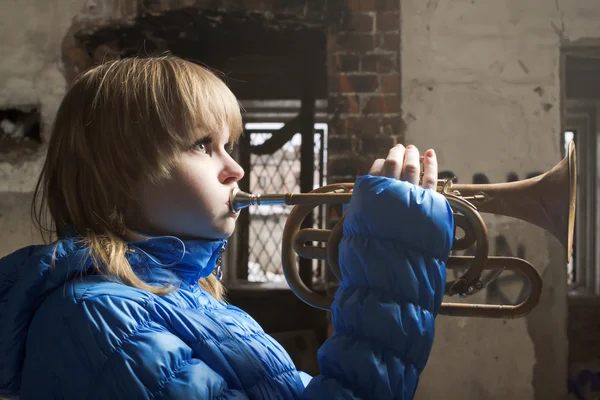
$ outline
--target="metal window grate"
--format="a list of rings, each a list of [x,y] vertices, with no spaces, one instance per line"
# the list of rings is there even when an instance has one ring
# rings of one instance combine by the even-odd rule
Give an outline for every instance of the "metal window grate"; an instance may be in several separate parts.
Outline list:
[[[303,168],[313,168],[313,188],[323,186],[325,182],[327,125],[323,124],[315,124],[314,135],[314,156],[312,164],[303,165],[300,150],[302,142],[302,135],[298,133],[282,146],[271,154],[251,154],[249,184],[251,193],[273,193],[300,192],[300,175]],[[259,282],[281,282],[285,281],[281,267],[281,246],[283,230],[288,215],[291,210],[290,206],[251,206],[249,210],[248,281]],[[246,132],[249,136],[250,146],[257,146],[263,143],[273,135],[277,130],[270,126],[271,129],[261,129],[259,124],[247,124]],[[313,212],[313,227],[322,229],[325,225],[324,206],[318,206]],[[313,260],[313,281],[320,278],[323,266],[321,261]]]

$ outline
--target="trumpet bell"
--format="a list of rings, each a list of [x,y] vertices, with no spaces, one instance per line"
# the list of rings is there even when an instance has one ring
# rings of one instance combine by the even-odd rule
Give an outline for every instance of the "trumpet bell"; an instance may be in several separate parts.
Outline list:
[[[543,174],[526,180],[506,183],[488,184],[449,184],[447,190],[460,196],[476,197],[480,199],[472,201],[478,212],[506,216],[519,219],[537,226],[551,233],[560,241],[567,253],[567,262],[572,253],[576,205],[576,181],[577,177],[576,152],[574,142],[569,142],[567,154],[555,167]]]

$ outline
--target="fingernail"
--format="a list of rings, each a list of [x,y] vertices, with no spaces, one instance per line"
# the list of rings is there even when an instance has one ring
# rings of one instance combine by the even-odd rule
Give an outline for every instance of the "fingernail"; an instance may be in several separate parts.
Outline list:
[[[405,148],[408,149],[413,149],[416,147],[412,145],[409,145]]]
[[[435,153],[433,149],[429,149],[426,153],[427,156],[430,157],[434,157],[435,155]]]

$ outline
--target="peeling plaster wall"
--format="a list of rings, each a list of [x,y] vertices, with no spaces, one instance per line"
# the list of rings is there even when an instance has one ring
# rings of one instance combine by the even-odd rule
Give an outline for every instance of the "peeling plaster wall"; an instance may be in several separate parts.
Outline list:
[[[77,16],[88,10],[98,9],[94,2],[79,0],[48,1],[44,0],[9,0],[2,4],[3,11],[0,17],[0,82],[0,108],[9,108],[36,105],[41,113],[42,135],[46,138],[61,99],[65,92],[66,84],[62,68],[61,47],[66,34]],[[44,158],[45,153],[43,146],[35,154],[24,157],[7,156],[0,151],[0,258],[20,247],[42,240],[32,228],[29,216],[31,194]]]
[[[65,89],[65,80],[62,73],[61,52],[62,42],[76,12],[82,9],[84,0],[62,0],[58,2],[50,2],[42,0],[24,0],[22,1],[11,1],[3,5],[4,12],[2,17],[1,32],[3,39],[0,44],[0,107],[35,104],[40,106],[45,127],[51,122]]]
[[[401,2],[402,76],[403,115],[407,126],[406,141],[423,150],[432,146],[438,154],[441,170],[450,170],[458,176],[460,183],[471,183],[474,173],[483,173],[493,182],[504,182],[511,171],[523,180],[528,173],[547,171],[560,161],[560,46],[584,38],[600,37],[600,8],[595,0],[553,1],[542,0],[487,2],[475,0],[405,0]],[[506,218],[487,216],[491,238],[503,234],[509,244],[502,249],[503,254],[521,252],[538,270],[544,282],[544,288],[539,306],[528,317],[515,320],[493,320],[439,317],[433,352],[421,380],[417,399],[558,399],[566,397],[567,358],[566,316],[566,255],[555,238],[536,227]],[[499,248],[492,246],[492,251],[499,252]]]

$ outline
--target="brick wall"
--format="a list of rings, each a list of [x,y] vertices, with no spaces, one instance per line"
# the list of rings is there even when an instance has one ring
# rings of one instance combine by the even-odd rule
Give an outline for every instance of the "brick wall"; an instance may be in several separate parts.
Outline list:
[[[331,29],[329,33],[328,50],[329,102],[332,119],[330,140],[329,183],[351,181],[358,175],[367,172],[373,160],[386,155],[388,149],[403,139],[403,126],[401,118],[400,91],[400,60],[399,1],[369,1],[347,0],[346,5],[347,9],[340,17],[339,29]]]

